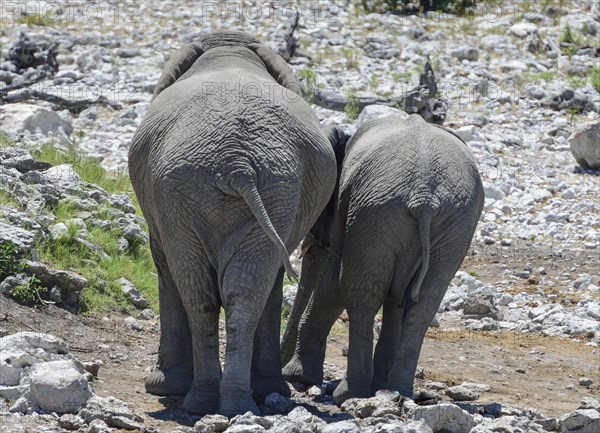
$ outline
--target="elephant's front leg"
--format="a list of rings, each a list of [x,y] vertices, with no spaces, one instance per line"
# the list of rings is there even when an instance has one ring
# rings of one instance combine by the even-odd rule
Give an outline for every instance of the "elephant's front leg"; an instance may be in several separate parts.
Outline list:
[[[161,333],[160,338],[157,370],[150,373],[145,380],[145,387],[147,392],[157,395],[185,395],[190,389],[193,377],[192,338],[187,317],[179,292],[171,275],[161,246],[156,238],[152,235],[151,242],[151,249],[158,273],[158,283]]]
[[[281,363],[279,349],[281,321],[282,288],[284,272],[282,267],[278,273],[275,283],[262,314],[255,334],[251,375],[251,387],[255,398],[262,398],[273,392],[286,396],[290,396],[290,390],[283,378],[281,372]]]

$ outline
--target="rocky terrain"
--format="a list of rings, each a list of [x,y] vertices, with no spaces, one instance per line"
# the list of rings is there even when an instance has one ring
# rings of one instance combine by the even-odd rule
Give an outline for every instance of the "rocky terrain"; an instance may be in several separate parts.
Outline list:
[[[597,432],[600,428],[598,344],[600,340],[600,140],[598,136],[600,117],[600,11],[598,1],[480,2],[474,16],[462,17],[439,13],[417,16],[366,13],[359,2],[199,3],[171,1],[73,3],[7,2],[2,5],[0,80],[0,293],[0,426],[8,432],[76,430],[94,432],[124,429],[153,431],[302,432]],[[288,60],[307,91],[346,96],[351,101],[342,112],[314,106],[323,124],[341,123],[351,130],[361,121],[398,110],[372,105],[359,114],[355,101],[365,97],[394,98],[415,87],[426,60],[430,60],[438,80],[438,96],[448,104],[445,125],[455,129],[476,155],[485,184],[486,206],[469,253],[445,297],[427,338],[420,362],[418,405],[388,392],[366,400],[350,401],[337,409],[330,396],[334,381],[343,376],[348,333],[343,316],[333,328],[326,363],[327,386],[295,389],[291,400],[272,394],[261,406],[264,417],[245,415],[229,420],[214,416],[201,419],[183,412],[180,398],[157,398],[143,392],[143,378],[155,362],[158,338],[157,297],[144,222],[136,208],[126,176],[126,154],[131,138],[147,107],[162,67],[174,49],[206,32],[222,28],[245,30],[285,54],[284,30],[294,21],[296,10],[300,15],[295,52]],[[68,109],[39,97],[23,98],[31,90],[71,101],[102,100]],[[22,32],[40,52],[14,52]],[[287,285],[286,304],[293,302],[294,286]],[[55,49],[55,63],[38,58]]]

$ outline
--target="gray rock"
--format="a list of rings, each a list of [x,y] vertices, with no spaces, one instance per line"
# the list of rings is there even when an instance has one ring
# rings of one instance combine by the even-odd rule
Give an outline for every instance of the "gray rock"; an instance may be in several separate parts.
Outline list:
[[[490,297],[480,294],[476,294],[467,298],[463,306],[463,314],[467,317],[478,318],[489,317],[499,321],[500,316],[497,308],[493,305]]]
[[[67,225],[61,222],[60,222],[49,227],[49,231],[50,235],[53,240],[57,240],[61,238],[66,237],[69,232]]]
[[[587,274],[582,274],[578,276],[578,277],[573,283],[573,287],[580,290],[585,290],[588,286],[592,284],[593,280],[591,275]]]
[[[113,397],[107,397],[105,398],[94,395],[89,400],[86,406],[77,415],[84,419],[88,424],[95,420],[100,420],[106,423],[108,426],[130,430],[139,429],[141,431],[143,419],[140,415],[131,410],[124,402]]]
[[[62,292],[61,292],[60,288],[59,288],[55,286],[50,289],[48,293],[48,297],[50,301],[59,304],[63,302]]]
[[[569,139],[570,148],[573,155],[576,160],[583,168],[590,169],[600,169],[600,119],[583,125],[574,132]]]
[[[107,424],[103,421],[99,419],[96,419],[89,423],[88,432],[89,433],[110,433],[112,429],[109,428]]]
[[[73,166],[69,164],[63,164],[55,166],[41,173],[46,182],[52,184],[59,189],[78,196],[83,196],[83,182],[79,175],[75,170]]]
[[[150,309],[144,309],[139,315],[139,319],[146,320],[150,320],[154,318],[154,314],[152,310]]]
[[[32,400],[43,410],[51,412],[66,413],[76,413],[85,405],[92,395],[88,381],[81,366],[70,360],[63,361],[52,361],[34,365],[30,377],[30,388]]]
[[[600,429],[600,413],[593,409],[579,409],[571,413],[562,416],[559,421],[559,431],[562,433],[597,433]]]
[[[586,387],[590,387],[593,383],[593,381],[591,378],[587,377],[580,377],[579,380],[579,385]]]
[[[361,431],[357,424],[351,421],[341,421],[339,422],[335,422],[322,427],[320,431],[323,433],[360,433]]]
[[[414,414],[413,416],[415,420],[422,420],[435,432],[442,430],[449,431],[455,433],[469,433],[471,429],[476,425],[472,415],[453,404],[447,403],[441,403],[436,405],[419,407],[414,408]]]
[[[461,46],[456,49],[452,51],[452,55],[458,59],[459,61],[463,60],[474,61],[478,61],[480,52],[478,48],[471,46]]]
[[[259,433],[265,431],[266,431],[264,427],[260,425],[256,424],[252,424],[248,425],[244,424],[236,424],[229,427],[226,431],[226,433]]]
[[[20,273],[18,274],[9,276],[4,279],[0,284],[0,293],[5,295],[10,296],[15,288],[20,285],[26,285],[30,283],[31,277],[25,274]],[[0,383],[4,383],[1,378],[1,366],[0,369]]]
[[[143,326],[133,317],[130,316],[124,319],[124,324],[126,328],[137,331],[143,331]]]
[[[124,194],[120,194],[118,195],[112,195],[109,200],[114,207],[126,213],[135,213],[135,207],[130,197]]]
[[[229,421],[231,426],[227,431],[232,428],[236,425],[241,426],[247,426],[260,427],[267,430],[273,426],[273,421],[268,418],[254,415],[250,412],[246,412],[245,414],[238,415],[234,417]],[[245,430],[238,430],[241,431],[247,431]],[[261,429],[256,431],[262,431]]]
[[[282,306],[283,310],[287,312],[287,313],[291,313],[298,289],[298,285],[285,285],[283,288],[283,301]]]
[[[479,132],[479,128],[474,125],[467,125],[460,128],[454,131],[463,141],[468,142],[476,140],[480,140],[482,138]]]
[[[350,413],[359,418],[378,417],[389,415],[401,416],[401,408],[397,400],[384,393],[380,393],[379,395],[366,399],[355,398],[346,400],[342,405],[342,410]]]
[[[301,406],[297,406],[287,414],[287,418],[291,421],[295,423],[318,424],[323,424],[324,421],[312,414],[305,408]]]
[[[546,431],[556,431],[558,428],[558,420],[555,418],[544,418],[540,419],[534,419],[533,421],[537,424],[538,424]]]
[[[77,416],[73,414],[64,414],[59,418],[58,422],[60,427],[67,430],[77,430],[83,425],[83,420]]]
[[[194,428],[197,432],[201,433],[205,431],[210,432],[218,433],[223,432],[227,430],[229,426],[229,419],[222,415],[206,415],[199,421],[194,425]]]
[[[82,363],[83,366],[86,372],[90,373],[93,377],[97,377],[99,372],[100,366],[100,362],[87,361]]]
[[[66,120],[57,113],[47,108],[36,105],[21,103],[15,103],[13,104],[3,104],[0,108],[0,128],[9,132],[18,133],[28,132],[34,134],[39,133],[44,136],[54,138],[65,145],[68,141],[68,138],[73,129],[72,122]]]
[[[593,397],[584,397],[582,400],[580,405],[578,409],[593,409],[599,412],[600,412],[600,400],[592,398]]]
[[[433,430],[422,420],[405,422],[397,420],[386,420],[384,423],[377,425],[373,431],[373,433],[433,433]]]
[[[12,153],[4,152],[0,156],[0,162],[3,167],[16,169],[23,174],[34,170],[45,170],[51,167],[51,165],[47,163],[36,161],[29,152],[19,149],[14,149]]]
[[[31,406],[29,400],[25,397],[20,397],[16,399],[16,400],[13,404],[9,409],[9,412],[14,413],[20,413],[24,414],[28,412],[31,408]]]
[[[446,390],[446,394],[451,398],[456,401],[473,401],[479,399],[480,393],[474,389],[461,385],[451,387]]]
[[[130,58],[139,56],[141,53],[140,49],[134,48],[119,48],[117,51],[117,55],[122,58]]]
[[[148,301],[130,281],[123,277],[116,281],[121,287],[121,289],[128,301],[138,309],[143,309],[147,308],[149,304]]]
[[[16,246],[20,250],[25,251],[29,251],[34,247],[35,243],[35,235],[31,232],[18,227],[12,226],[0,221],[0,243],[10,242]]]
[[[509,416],[503,416],[490,422],[486,422],[476,426],[471,431],[471,433],[520,433],[524,432],[531,433],[546,433],[542,426],[525,417]]]
[[[307,392],[309,396],[314,397],[320,397],[322,393],[322,391],[320,387],[315,385],[309,388]]]
[[[531,23],[523,22],[519,22],[521,23],[517,23],[510,27],[509,31],[515,36],[522,39],[526,37],[530,34],[538,32],[536,25]]]
[[[54,270],[50,269],[44,264],[40,262],[26,261],[27,268],[27,272],[38,278],[43,286],[49,287],[58,286],[63,292],[70,293],[79,293],[89,284],[86,278],[72,271]]]
[[[122,233],[124,238],[131,244],[144,244],[148,242],[148,235],[143,231],[141,227],[132,221],[126,218],[120,218],[115,222]]]

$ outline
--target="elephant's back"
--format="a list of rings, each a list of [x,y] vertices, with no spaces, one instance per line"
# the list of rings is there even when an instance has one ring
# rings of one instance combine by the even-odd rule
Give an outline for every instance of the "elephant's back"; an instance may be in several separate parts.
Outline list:
[[[355,203],[368,203],[374,207],[382,207],[390,204],[408,210],[424,205],[429,206],[437,212],[453,208],[470,207],[480,198],[481,182],[475,160],[465,143],[449,132],[427,123],[418,115],[413,115],[405,119],[385,118],[370,122],[355,137],[350,143],[344,164],[341,189],[352,189],[351,197]]]

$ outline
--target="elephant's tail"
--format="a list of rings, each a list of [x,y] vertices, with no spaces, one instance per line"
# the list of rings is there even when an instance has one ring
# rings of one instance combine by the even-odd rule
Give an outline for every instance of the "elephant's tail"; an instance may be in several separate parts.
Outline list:
[[[297,279],[298,275],[291,263],[289,259],[289,253],[284,243],[279,236],[268,215],[255,183],[251,182],[249,183],[244,183],[244,187],[240,187],[236,188],[237,191],[247,204],[257,220],[267,235],[278,247],[281,253],[284,269],[291,278]]]
[[[421,262],[416,279],[414,277],[407,293],[409,294],[412,301],[417,303],[420,290],[429,266],[430,250],[430,229],[432,217],[432,212],[428,210],[423,210],[415,212],[415,217],[417,221],[419,234],[419,238],[421,246]]]

